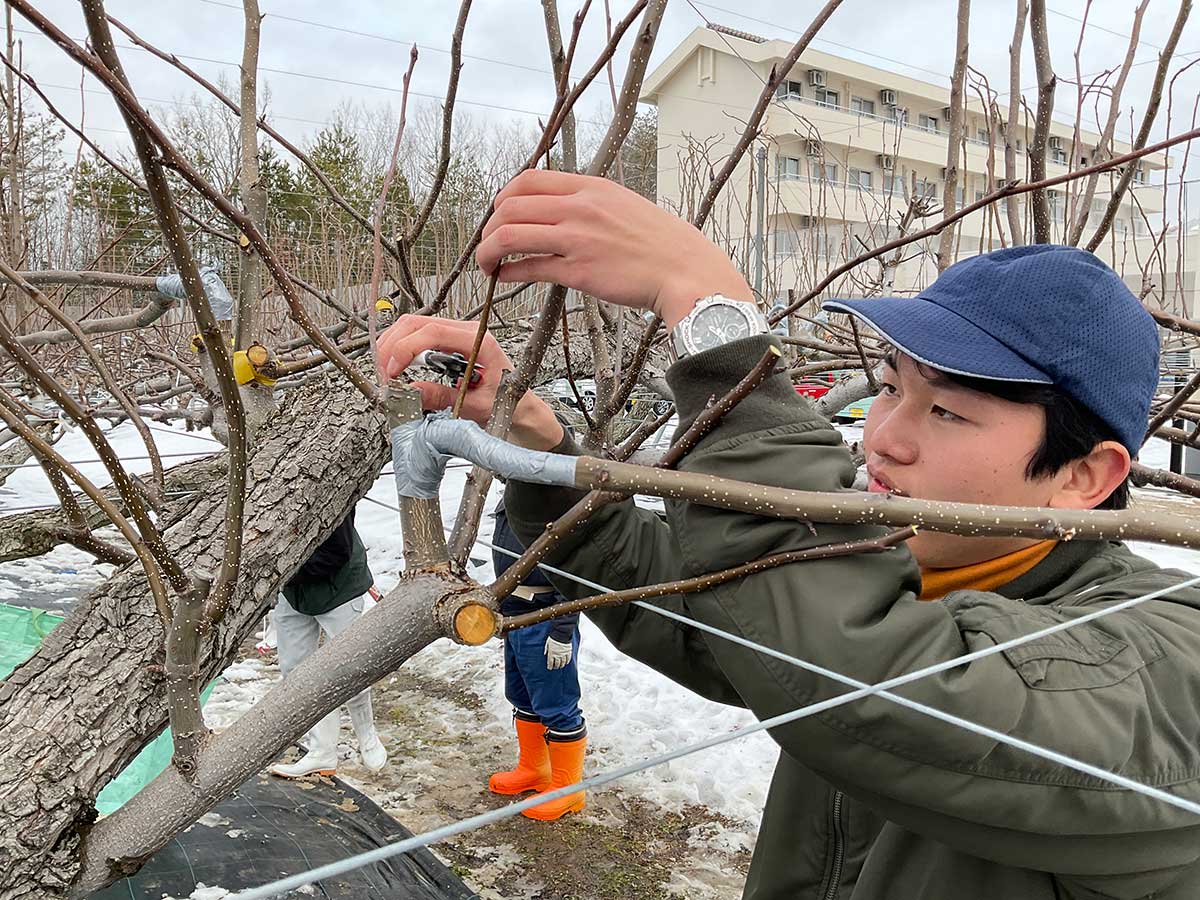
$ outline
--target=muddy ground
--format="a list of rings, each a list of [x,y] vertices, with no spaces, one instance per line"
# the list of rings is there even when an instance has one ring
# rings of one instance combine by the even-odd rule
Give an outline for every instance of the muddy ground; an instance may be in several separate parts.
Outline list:
[[[740,897],[754,838],[745,824],[734,822],[702,806],[689,806],[681,812],[664,810],[655,803],[617,786],[590,793],[585,810],[548,824],[518,816],[459,836],[430,848],[484,900],[670,900],[735,900]],[[358,766],[349,727],[342,727],[343,756],[350,755],[339,768],[339,776],[366,794],[415,834],[504,805],[507,800],[487,792],[487,776],[500,765],[507,768],[516,762],[516,740],[498,740],[479,727],[485,714],[484,700],[465,683],[456,684],[401,670],[373,689],[376,723],[389,754],[388,765],[377,774]],[[587,767],[591,772],[603,768],[602,751],[592,751]]]

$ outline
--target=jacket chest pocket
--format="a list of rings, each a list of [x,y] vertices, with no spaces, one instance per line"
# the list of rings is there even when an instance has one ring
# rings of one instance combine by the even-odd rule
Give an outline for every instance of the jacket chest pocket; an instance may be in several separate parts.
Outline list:
[[[1095,623],[1089,623],[1019,644],[1001,652],[1030,688],[1049,691],[1083,690],[1101,688],[1117,684],[1165,654],[1162,646],[1148,628],[1128,616],[1118,613],[1105,621],[1111,631]],[[988,620],[975,628],[997,643],[1003,643],[1069,620],[1060,610],[1031,608],[1020,615],[997,617]]]

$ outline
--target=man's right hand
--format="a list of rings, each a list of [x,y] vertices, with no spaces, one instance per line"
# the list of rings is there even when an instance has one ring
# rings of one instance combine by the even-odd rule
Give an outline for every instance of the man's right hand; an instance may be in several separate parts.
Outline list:
[[[389,379],[400,376],[418,354],[426,350],[439,350],[449,353],[458,352],[469,359],[479,323],[409,314],[402,316],[381,335],[378,344],[379,364]],[[486,333],[476,363],[483,368],[480,380],[467,391],[460,415],[486,427],[503,372],[514,368],[513,363],[491,334]],[[563,430],[549,406],[532,392],[526,392],[517,405],[509,438],[515,442],[530,449],[549,450],[562,440]],[[418,381],[411,384],[422,393],[422,406],[427,410],[438,410],[453,407],[459,388],[434,382]]]

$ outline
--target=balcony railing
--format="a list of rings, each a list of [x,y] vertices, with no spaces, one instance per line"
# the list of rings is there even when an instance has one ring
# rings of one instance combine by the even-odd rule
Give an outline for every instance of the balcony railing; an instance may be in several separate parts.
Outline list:
[[[840,105],[836,105],[825,101],[792,94],[786,95],[777,95],[776,99],[780,101],[801,103],[841,112],[859,119],[891,124],[908,129],[937,135],[948,138],[949,134],[948,129],[934,128],[921,125],[893,115],[887,116],[859,111]],[[989,142],[970,137],[964,137],[967,143],[988,147]]]

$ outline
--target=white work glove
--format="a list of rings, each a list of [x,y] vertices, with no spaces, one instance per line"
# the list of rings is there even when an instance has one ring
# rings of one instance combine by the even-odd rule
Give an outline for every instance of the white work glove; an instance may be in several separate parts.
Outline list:
[[[554,670],[561,669],[570,663],[573,652],[572,644],[559,642],[552,637],[548,637],[545,646],[545,652],[548,670]]]

